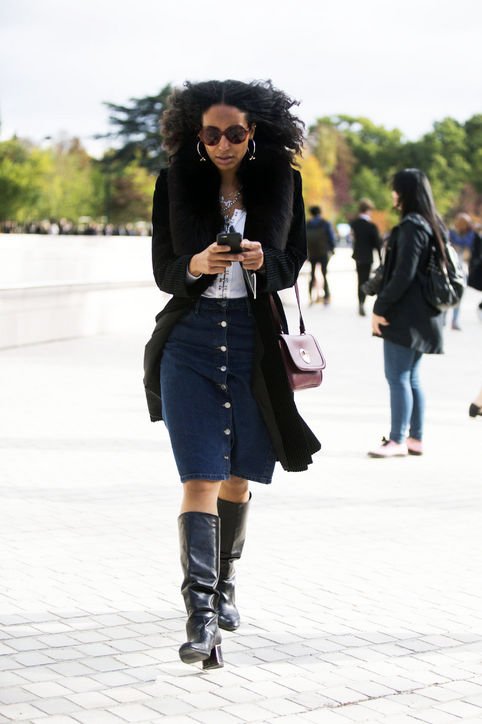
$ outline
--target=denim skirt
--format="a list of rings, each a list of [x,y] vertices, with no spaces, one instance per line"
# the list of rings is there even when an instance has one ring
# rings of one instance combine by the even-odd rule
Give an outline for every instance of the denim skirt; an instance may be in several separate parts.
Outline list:
[[[164,347],[161,363],[161,393],[163,418],[168,430],[181,481],[196,479],[219,481],[227,479],[232,475],[262,483],[271,483],[276,457],[267,428],[251,390],[255,337],[255,325],[247,298],[221,300],[201,297],[192,308],[175,325]]]

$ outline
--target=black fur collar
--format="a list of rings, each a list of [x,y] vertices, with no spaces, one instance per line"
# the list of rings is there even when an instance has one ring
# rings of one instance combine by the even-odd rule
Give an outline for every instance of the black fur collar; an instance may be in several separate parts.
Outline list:
[[[224,228],[219,206],[220,175],[209,159],[205,162],[200,162],[194,148],[186,152],[179,152],[171,162],[168,172],[170,223],[174,251],[178,254],[191,254],[200,251],[215,240],[216,233]],[[251,240],[260,241],[263,245],[279,249],[285,248],[292,217],[293,197],[293,172],[287,157],[275,149],[257,149],[255,160],[251,161],[245,156],[238,173],[242,188],[243,200],[247,213],[247,218],[244,237]]]

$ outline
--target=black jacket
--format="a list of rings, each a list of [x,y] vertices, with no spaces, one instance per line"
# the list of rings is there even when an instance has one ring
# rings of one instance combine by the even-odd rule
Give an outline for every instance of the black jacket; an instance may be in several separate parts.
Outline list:
[[[477,232],[474,237],[469,264],[469,271],[467,283],[470,286],[482,292],[482,238]]]
[[[377,226],[372,222],[359,217],[350,223],[354,238],[352,258],[359,264],[373,264],[373,251],[376,250],[380,259],[381,241]]]
[[[287,159],[265,148],[253,162],[243,161],[239,171],[246,213],[245,238],[259,241],[263,244],[265,271],[257,274],[257,300],[251,299],[256,326],[255,365],[252,382],[252,388],[269,431],[278,459],[286,470],[297,471],[306,469],[312,461],[312,454],[321,448],[320,443],[298,413],[280,356],[278,341],[269,304],[269,294],[293,285],[306,258],[306,233],[300,174],[292,169]],[[201,164],[196,158],[178,157],[159,175],[154,193],[152,254],[154,276],[159,288],[173,296],[156,318],[156,327],[146,346],[144,364],[144,381],[151,421],[162,420],[160,369],[163,348],[172,328],[214,279],[214,275],[206,275],[192,284],[186,284],[186,272],[191,256],[214,241],[216,233],[223,228],[219,208],[219,174],[210,161]]]
[[[418,214],[409,214],[393,229],[389,239],[385,258],[382,288],[376,299],[373,311],[378,315],[386,317],[390,324],[381,328],[383,338],[403,346],[425,353],[443,353],[442,322],[442,315],[425,301],[422,290],[422,276],[425,271],[429,256],[429,246],[433,233],[427,221]]]

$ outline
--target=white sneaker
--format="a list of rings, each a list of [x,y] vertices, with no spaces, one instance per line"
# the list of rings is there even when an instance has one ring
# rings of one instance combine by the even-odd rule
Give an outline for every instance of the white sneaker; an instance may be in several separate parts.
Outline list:
[[[368,452],[368,456],[375,458],[403,457],[408,455],[408,448],[406,443],[397,443],[394,441],[383,438],[381,446]]]

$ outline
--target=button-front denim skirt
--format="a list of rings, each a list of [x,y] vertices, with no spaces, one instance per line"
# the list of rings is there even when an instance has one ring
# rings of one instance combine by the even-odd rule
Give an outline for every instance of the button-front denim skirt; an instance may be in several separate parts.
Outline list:
[[[161,390],[163,417],[168,430],[181,481],[196,479],[219,481],[227,479],[232,475],[262,483],[271,483],[276,458],[267,428],[251,390],[255,334],[254,322],[247,298],[219,300],[201,297],[189,312],[176,323],[165,345],[161,362]]]

